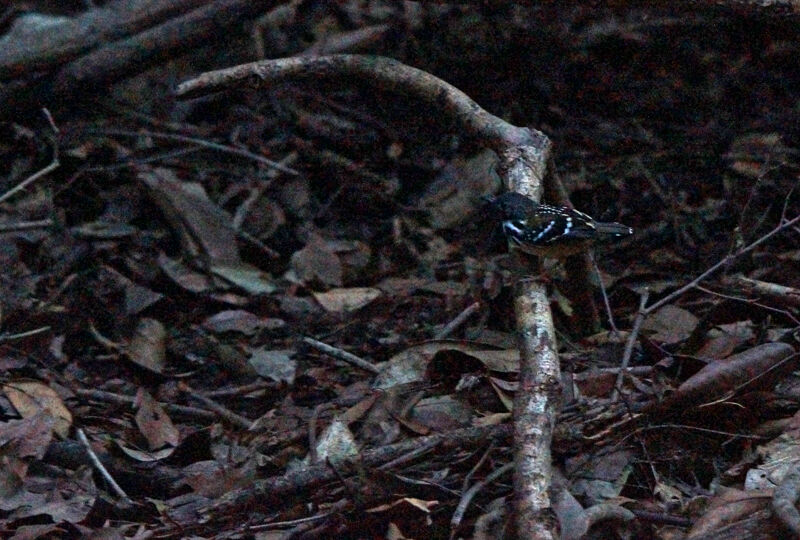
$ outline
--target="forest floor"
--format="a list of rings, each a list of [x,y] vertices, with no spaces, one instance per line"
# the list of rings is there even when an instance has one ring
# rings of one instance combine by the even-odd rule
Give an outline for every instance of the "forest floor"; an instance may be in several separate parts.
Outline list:
[[[495,223],[482,212],[481,197],[501,192],[493,153],[451,129],[438,112],[360,81],[338,85],[290,82],[265,91],[246,88],[184,102],[173,99],[174,85],[205,70],[231,66],[254,57],[249,35],[231,38],[224,53],[213,43],[100,91],[53,102],[0,123],[0,458],[0,536],[10,538],[317,538],[399,538],[498,537],[513,490],[510,473],[486,478],[512,461],[511,409],[519,361],[512,303],[513,281]],[[770,495],[796,461],[795,416],[800,406],[800,189],[800,38],[790,25],[723,10],[684,14],[541,9],[522,22],[511,11],[439,6],[357,51],[393,57],[442,78],[509,122],[542,130],[553,142],[554,166],[575,207],[605,221],[619,221],[635,228],[633,237],[594,250],[614,321],[610,324],[596,276],[576,284],[563,263],[547,262],[543,270],[558,335],[564,392],[553,444],[555,462],[572,497],[586,507],[608,502],[634,512],[634,520],[604,519],[591,528],[595,538],[725,538],[724,527],[749,526],[765,538],[781,536],[782,526],[769,517]],[[342,31],[342,11],[308,8],[285,33],[297,52]],[[595,306],[575,302],[575,291],[589,287]],[[558,513],[565,538],[582,527]],[[364,13],[362,24],[382,22],[380,13]],[[618,378],[625,354],[631,367]]]

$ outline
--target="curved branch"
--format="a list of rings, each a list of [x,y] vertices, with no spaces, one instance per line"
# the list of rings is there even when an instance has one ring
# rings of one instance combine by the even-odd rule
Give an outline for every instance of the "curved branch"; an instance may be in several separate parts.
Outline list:
[[[203,74],[178,86],[176,93],[179,98],[188,98],[227,88],[253,84],[262,87],[292,81],[341,81],[352,84],[354,80],[373,85],[380,91],[395,93],[420,101],[439,111],[459,129],[495,150],[500,158],[499,171],[508,189],[539,200],[542,193],[542,184],[552,144],[544,134],[533,129],[515,126],[486,111],[459,89],[430,74],[385,57],[346,55],[332,55],[319,57],[297,57],[256,62]],[[534,534],[539,538],[558,538],[558,530],[549,495],[552,473],[550,445],[561,391],[560,375],[552,317],[544,286],[532,281],[523,281],[515,292],[515,310],[517,317],[517,330],[521,338],[520,386],[515,399],[515,490],[517,502],[516,528],[525,535]]]
[[[295,57],[255,62],[206,73],[184,82],[177,87],[176,94],[179,98],[188,98],[252,81],[264,86],[290,81],[309,80],[340,80],[351,84],[355,80],[376,86],[378,90],[402,94],[426,103],[448,115],[463,129],[471,135],[484,139],[489,145],[496,149],[512,146],[545,146],[546,137],[538,131],[512,125],[482,109],[477,103],[460,90],[431,74],[387,57],[342,54],[316,57]]]

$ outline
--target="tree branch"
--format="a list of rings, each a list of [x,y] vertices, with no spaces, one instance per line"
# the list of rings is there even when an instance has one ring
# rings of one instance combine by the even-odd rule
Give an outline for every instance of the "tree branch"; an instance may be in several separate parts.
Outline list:
[[[495,150],[500,158],[499,171],[508,189],[539,200],[543,191],[542,184],[551,147],[549,139],[539,131],[513,125],[486,111],[461,91],[433,75],[388,58],[351,55],[332,55],[320,57],[298,57],[256,62],[205,73],[178,86],[176,93],[179,98],[188,98],[246,84],[266,88],[279,83],[302,81],[340,81],[352,85],[353,81],[376,87],[378,91],[400,94],[425,104],[439,112],[459,129]],[[552,474],[550,446],[561,388],[554,327],[544,286],[532,281],[522,281],[515,290],[515,309],[521,344],[520,387],[515,397],[515,492],[517,500],[516,527],[526,535],[534,531],[538,538],[558,538],[557,527],[549,495]]]

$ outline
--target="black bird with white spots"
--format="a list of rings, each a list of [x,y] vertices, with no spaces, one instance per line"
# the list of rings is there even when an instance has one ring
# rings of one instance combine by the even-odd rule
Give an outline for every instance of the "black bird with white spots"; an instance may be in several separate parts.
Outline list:
[[[510,247],[530,254],[554,258],[562,258],[585,250],[597,241],[622,238],[633,234],[633,228],[619,223],[598,222],[588,215],[571,208],[539,204],[527,197],[515,192],[508,192],[488,201],[488,205],[502,218],[502,228]]]

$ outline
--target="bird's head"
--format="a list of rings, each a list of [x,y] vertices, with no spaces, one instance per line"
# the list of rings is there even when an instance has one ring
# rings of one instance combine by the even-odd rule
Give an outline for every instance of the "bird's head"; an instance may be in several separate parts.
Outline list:
[[[489,197],[484,198],[486,210],[493,215],[503,220],[524,220],[532,211],[536,209],[537,205],[533,200],[521,194],[514,192],[507,192],[493,198]]]

